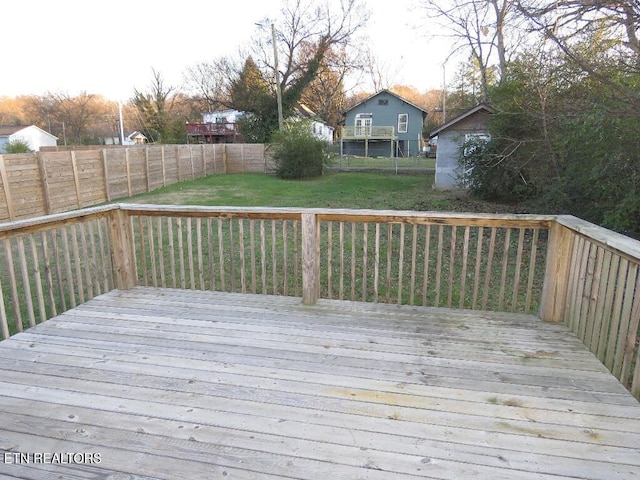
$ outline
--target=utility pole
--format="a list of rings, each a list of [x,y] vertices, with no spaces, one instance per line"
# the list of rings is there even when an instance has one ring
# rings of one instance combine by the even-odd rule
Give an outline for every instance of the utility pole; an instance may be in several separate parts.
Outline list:
[[[120,145],[123,146],[124,144],[124,131],[123,120],[122,107],[122,103],[118,101],[119,113],[120,133]]]
[[[445,68],[448,58],[443,62],[442,67],[443,76],[442,79],[442,123],[443,125],[446,121],[446,87]]]

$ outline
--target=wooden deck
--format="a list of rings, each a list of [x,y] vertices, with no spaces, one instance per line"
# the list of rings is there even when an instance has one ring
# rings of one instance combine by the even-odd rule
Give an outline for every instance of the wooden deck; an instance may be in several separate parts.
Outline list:
[[[303,306],[299,298],[233,294],[138,287],[131,290],[111,292],[0,343],[0,478],[149,479],[418,479],[640,479],[640,405],[564,325],[544,323],[530,315],[465,311],[320,300],[316,306]],[[53,454],[85,453],[70,459],[95,461],[91,464],[55,463],[70,458]]]

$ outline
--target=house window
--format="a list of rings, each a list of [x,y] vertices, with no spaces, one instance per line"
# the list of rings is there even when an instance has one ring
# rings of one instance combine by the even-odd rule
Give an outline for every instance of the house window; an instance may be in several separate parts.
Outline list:
[[[383,106],[387,106],[388,104],[388,99],[379,99],[378,101],[378,105]]]
[[[372,113],[360,113],[355,116],[355,136],[371,136],[372,118],[373,117]]]
[[[408,129],[408,114],[404,113],[400,113],[402,114],[398,114],[398,121],[397,132],[400,133],[407,133]]]

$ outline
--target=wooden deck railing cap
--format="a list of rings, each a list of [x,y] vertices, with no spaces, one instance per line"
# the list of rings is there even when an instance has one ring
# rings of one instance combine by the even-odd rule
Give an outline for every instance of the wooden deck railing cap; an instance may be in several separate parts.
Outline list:
[[[113,204],[95,207],[80,209],[62,213],[53,214],[8,222],[0,223],[0,233],[5,232],[10,232],[14,234],[20,233],[26,230],[36,229],[41,226],[46,225],[98,215],[119,209],[118,205]]]
[[[517,220],[523,220],[551,222],[557,217],[553,215],[473,213],[432,211],[398,210],[360,209],[342,209],[283,207],[253,207],[231,206],[209,206],[145,204],[119,203],[118,206],[124,210],[141,211],[153,211],[164,210],[168,212],[216,212],[239,213],[262,213],[269,212],[284,213],[313,214],[326,216],[330,215],[343,216],[359,216],[363,217],[374,216],[403,217],[407,218],[422,217],[446,219],[454,218],[459,219]]]
[[[640,241],[631,238],[616,232],[612,231],[576,217],[569,215],[559,215],[556,219],[557,223],[578,233],[602,245],[616,250],[621,253],[629,256],[640,262]]]

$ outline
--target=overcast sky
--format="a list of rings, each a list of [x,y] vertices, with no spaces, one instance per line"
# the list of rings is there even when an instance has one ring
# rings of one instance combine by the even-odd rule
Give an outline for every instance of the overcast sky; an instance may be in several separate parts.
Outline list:
[[[104,96],[110,99],[125,101],[132,97],[134,88],[147,90],[152,80],[152,68],[160,72],[168,85],[180,86],[186,67],[224,55],[234,55],[256,30],[255,23],[266,17],[276,18],[281,6],[281,0],[193,0],[178,2],[159,2],[155,0],[55,0],[20,0],[3,2],[2,33],[4,45],[0,70],[0,96],[39,95],[49,91],[75,95],[83,91]],[[415,27],[425,15],[412,7],[417,0],[369,0],[368,4],[372,15],[368,29],[373,49],[381,63],[396,73],[393,78],[399,83],[415,86],[420,91],[440,87],[442,83],[442,63],[451,50],[446,41],[428,38],[430,32],[427,24]]]

